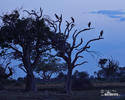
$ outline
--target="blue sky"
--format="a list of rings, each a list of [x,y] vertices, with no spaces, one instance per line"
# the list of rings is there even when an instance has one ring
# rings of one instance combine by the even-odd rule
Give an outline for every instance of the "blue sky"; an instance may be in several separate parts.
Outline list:
[[[76,25],[78,29],[81,29],[86,27],[89,21],[93,22],[92,23],[92,27],[93,27],[96,29],[89,32],[84,36],[82,37],[87,37],[87,39],[91,38],[95,36],[98,36],[99,33],[103,28],[104,32],[104,40],[98,41],[92,44],[92,46],[91,50],[94,50],[99,52],[100,56],[105,57],[111,57],[111,55],[114,59],[118,60],[121,66],[125,66],[124,60],[125,54],[125,5],[124,7],[125,1],[123,0],[4,0],[0,2],[0,14],[14,10],[16,7],[17,9],[23,7],[23,9],[31,10],[33,9],[38,10],[41,6],[45,14],[50,15],[53,19],[53,17],[55,13],[59,14],[63,14],[63,17],[68,20],[72,15],[76,20]],[[97,61],[98,57],[93,57],[89,55],[85,54],[85,59],[87,59],[89,63],[84,65],[77,68],[78,69],[81,71],[86,71],[90,73],[91,74],[99,68],[95,67],[97,66]],[[22,74],[22,72],[17,72],[17,76],[23,75]]]

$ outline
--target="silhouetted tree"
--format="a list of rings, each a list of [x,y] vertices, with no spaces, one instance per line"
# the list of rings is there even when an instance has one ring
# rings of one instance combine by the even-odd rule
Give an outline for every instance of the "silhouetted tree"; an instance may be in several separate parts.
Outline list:
[[[63,21],[62,15],[60,16],[59,17],[56,13],[55,16],[56,20],[55,21],[51,19],[48,17],[46,20],[50,26],[53,31],[53,32],[57,33],[55,39],[55,35],[53,38],[52,36],[52,44],[55,49],[57,52],[56,56],[63,58],[66,63],[67,63],[67,67],[68,71],[67,75],[66,90],[67,94],[70,94],[71,92],[72,76],[72,72],[75,67],[76,69],[76,67],[84,64],[88,62],[86,61],[84,61],[80,63],[77,63],[77,62],[79,58],[83,58],[83,56],[81,54],[84,52],[89,52],[88,50],[90,47],[90,43],[94,42],[95,41],[103,39],[102,37],[103,31],[101,31],[99,36],[96,38],[91,39],[89,40],[85,43],[82,38],[78,40],[81,42],[77,43],[78,39],[78,36],[84,32],[90,30],[94,28],[91,28],[91,24],[89,21],[88,28],[82,29],[83,30],[74,29],[75,24],[75,20],[72,16],[71,19],[71,21],[66,21],[66,25],[65,29],[62,25]],[[69,40],[70,36],[72,39],[72,44],[71,42],[71,38],[69,42]]]
[[[77,70],[76,70],[73,75],[73,78],[78,79],[88,79],[89,78],[89,74],[86,72],[80,72]]]
[[[107,59],[103,58],[105,59],[100,59],[98,63],[99,63],[99,67],[102,69],[100,70],[96,73],[98,78],[99,79],[103,79],[101,78],[108,80],[112,78],[114,78],[118,75],[119,63],[116,61],[112,59]]]
[[[89,78],[89,74],[86,72],[80,72],[76,70],[73,75],[73,79],[72,86],[73,89],[80,89],[78,90],[84,89],[88,89],[92,87],[92,85]]]
[[[1,50],[5,52],[5,50],[8,54],[12,54],[15,59],[20,60],[22,61],[24,68],[24,69],[27,74],[26,81],[26,85],[25,89],[28,91],[36,91],[36,88],[34,78],[33,71],[39,60],[40,56],[44,52],[49,49],[49,39],[48,37],[51,33],[49,28],[45,23],[44,19],[42,15],[42,10],[40,7],[40,14],[33,10],[30,12],[26,11],[28,10],[23,10],[28,13],[28,17],[21,17],[20,13],[16,10],[15,10],[10,14],[6,14],[2,16],[1,15],[2,23],[0,27],[0,44]],[[34,59],[30,59],[33,58],[34,56]]]
[[[118,69],[117,76],[120,82],[125,82],[125,67],[119,67]]]
[[[65,74],[62,72],[60,72],[56,78],[60,80],[65,80],[66,78],[66,74]]]
[[[46,80],[50,80],[50,79],[52,76],[53,75],[56,77],[59,73],[66,70],[66,66],[65,68],[66,64],[60,62],[60,59],[56,58],[53,56],[49,54],[48,54],[46,58],[42,58],[39,60],[39,64],[38,62],[36,69],[35,67],[35,72],[37,72],[40,76],[42,79]]]

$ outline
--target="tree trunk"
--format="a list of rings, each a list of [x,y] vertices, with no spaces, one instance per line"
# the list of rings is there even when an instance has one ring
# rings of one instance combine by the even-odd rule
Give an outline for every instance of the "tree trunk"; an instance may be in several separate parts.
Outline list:
[[[37,90],[36,87],[35,80],[33,72],[33,69],[31,65],[30,56],[30,50],[28,46],[25,48],[23,48],[23,54],[24,52],[23,57],[23,63],[25,68],[27,72],[26,80],[25,89],[27,91],[36,91]]]
[[[26,83],[25,90],[28,91],[37,91],[36,87],[35,80],[34,76],[33,71],[29,71],[27,74],[26,79]]]
[[[67,75],[66,88],[66,93],[69,95],[71,95],[72,91],[71,86],[72,88],[72,69],[70,68],[69,67]]]

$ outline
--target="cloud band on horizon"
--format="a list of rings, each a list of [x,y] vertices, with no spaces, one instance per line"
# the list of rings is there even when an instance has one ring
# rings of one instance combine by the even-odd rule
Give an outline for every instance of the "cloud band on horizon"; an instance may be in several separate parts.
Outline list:
[[[125,21],[125,12],[120,10],[101,10],[97,11],[89,12],[92,14],[99,14],[104,15],[111,18],[116,19],[118,19],[120,21]]]

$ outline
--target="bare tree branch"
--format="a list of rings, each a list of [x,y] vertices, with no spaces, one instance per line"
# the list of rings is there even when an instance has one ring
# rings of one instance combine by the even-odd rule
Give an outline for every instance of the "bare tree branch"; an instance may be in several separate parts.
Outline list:
[[[5,67],[5,71],[6,70],[8,66],[11,62],[8,62]]]
[[[68,34],[64,33],[66,36],[66,41],[68,39],[69,35],[72,30],[74,26],[74,24],[70,24],[70,25],[67,29],[67,33]]]
[[[82,61],[84,62],[74,65],[74,67],[82,65],[89,62],[86,61]]]
[[[79,58],[85,58],[82,56],[75,56],[74,61],[73,59],[72,65],[74,66],[76,62]]]
[[[5,75],[4,77],[5,79],[9,77],[13,74],[12,69],[13,68],[8,67],[9,71],[9,74]]]
[[[22,57],[22,52],[20,51],[16,48],[15,48],[11,45],[8,46],[15,51]]]
[[[88,48],[90,48],[90,46],[88,46],[90,43],[98,40],[105,39],[103,38],[94,38],[96,39],[92,39],[87,42],[84,47],[83,47],[76,53],[76,57],[77,56]]]
[[[89,44],[94,41],[100,40],[105,38],[99,38],[101,37],[93,39],[92,39],[87,42],[84,48],[86,48],[88,45]]]
[[[73,41],[71,49],[72,50],[75,48],[77,48],[82,45],[83,41],[82,37],[81,40],[81,41],[77,46],[76,44],[76,40],[79,34],[85,31],[90,30],[95,28],[87,28],[82,30],[81,29],[78,33],[77,30],[75,30],[72,36]],[[77,32],[77,33],[76,34],[76,32]],[[76,45],[76,46],[75,47],[75,45]]]
[[[57,26],[56,22],[51,20],[48,18],[44,18],[44,19],[49,25],[51,27],[54,29],[54,32],[57,32]]]
[[[77,37],[80,33],[90,30],[95,28],[86,28],[81,30],[75,34],[74,35],[75,38],[77,38]]]
[[[35,15],[33,16],[37,17],[37,19],[41,18],[43,13],[43,11],[40,7],[40,14],[39,16],[35,10],[32,10],[32,12],[27,11],[29,10],[24,10],[24,12],[26,12],[30,15]]]
[[[39,18],[41,18],[43,13],[43,11],[41,7],[40,10],[40,14]]]
[[[61,33],[61,29],[62,19],[62,13],[59,19],[59,33]]]
[[[73,47],[76,48],[77,48],[82,45],[83,41],[82,37],[80,43]]]
[[[24,71],[26,73],[28,72],[22,67],[19,68]]]
[[[65,37],[66,35],[66,33],[69,28],[70,24],[67,20],[66,22],[67,24],[65,29],[64,32]]]

